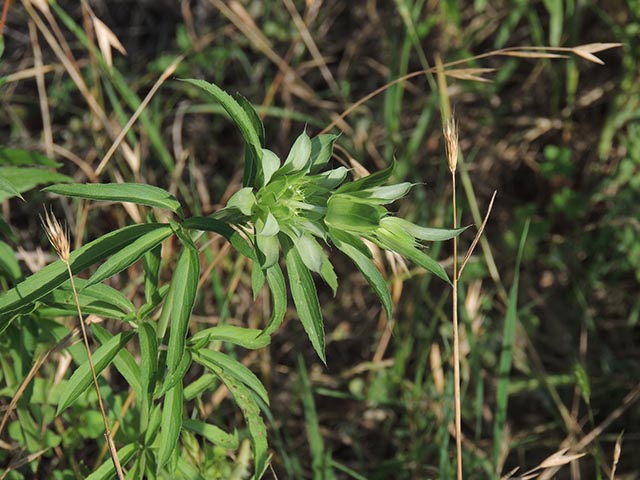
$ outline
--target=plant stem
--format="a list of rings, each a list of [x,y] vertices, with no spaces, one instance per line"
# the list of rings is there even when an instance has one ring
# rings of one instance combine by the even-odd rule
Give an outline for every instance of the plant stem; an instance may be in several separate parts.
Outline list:
[[[124,475],[117,455],[117,451],[111,435],[107,417],[96,374],[83,316],[81,310],[73,276],[69,262],[63,258],[63,260],[67,268],[80,322],[81,329],[90,368],[98,400],[98,403],[102,417],[105,429],[104,433],[113,463],[119,480],[124,480]]]
[[[460,382],[460,353],[458,323],[458,283],[457,236],[453,238],[453,276],[452,283],[453,297],[452,304],[453,330],[454,376],[455,427],[457,469],[457,479],[462,480],[462,456],[461,433],[461,405]],[[452,199],[453,221],[453,229],[457,228],[456,180],[455,170],[451,171],[452,185]]]

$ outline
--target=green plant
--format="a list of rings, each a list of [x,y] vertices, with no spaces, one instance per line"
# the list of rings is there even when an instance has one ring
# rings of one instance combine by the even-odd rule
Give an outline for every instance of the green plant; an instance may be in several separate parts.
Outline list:
[[[231,197],[226,207],[210,215],[185,218],[182,207],[173,195],[159,188],[142,184],[60,184],[47,187],[45,191],[76,198],[134,203],[170,212],[175,216],[167,222],[157,222],[151,213],[147,223],[128,226],[100,237],[20,282],[0,298],[0,331],[12,337],[44,313],[72,314],[77,300],[71,293],[67,270],[74,276],[103,261],[87,280],[78,280],[77,307],[85,313],[98,313],[130,325],[116,336],[93,324],[94,336],[101,344],[92,355],[96,374],[112,363],[135,392],[134,418],[138,425],[138,435],[124,435],[118,451],[119,462],[140,477],[151,478],[191,468],[176,446],[180,440],[185,447],[193,443],[193,433],[224,448],[238,448],[238,436],[192,415],[185,419],[186,403],[221,382],[227,387],[244,416],[253,449],[255,478],[260,478],[269,464],[266,429],[259,410],[270,404],[265,387],[249,369],[220,349],[220,341],[254,350],[267,345],[284,318],[287,302],[286,284],[280,261],[282,251],[294,304],[310,341],[319,357],[326,362],[322,315],[312,274],[317,272],[336,294],[338,281],[323,245],[333,245],[349,257],[363,274],[391,317],[391,299],[384,279],[373,263],[371,253],[363,239],[402,255],[447,281],[445,270],[421,250],[419,242],[451,239],[465,229],[444,230],[421,227],[391,214],[384,206],[406,195],[412,186],[409,182],[386,186],[395,166],[354,181],[346,181],[348,171],[343,167],[326,170],[337,136],[329,134],[311,138],[304,132],[299,136],[284,162],[264,147],[264,129],[254,108],[241,96],[232,97],[216,86],[199,80],[187,80],[213,95],[240,129],[246,145],[243,188]],[[190,328],[191,317],[198,294],[200,271],[199,239],[203,230],[223,235],[240,254],[252,261],[251,275],[254,297],[267,282],[273,302],[271,320],[263,330],[220,325],[193,332]],[[136,309],[121,292],[101,284],[105,280],[143,259],[145,304]],[[59,416],[85,396],[93,378],[89,361],[77,358],[78,367],[59,396],[53,399]],[[160,284],[160,246],[172,236],[182,246],[169,285]],[[111,477],[114,468],[109,460],[88,477],[94,479]],[[207,372],[185,385],[185,377],[195,361]],[[140,354],[139,363],[124,346],[135,341]],[[36,336],[53,335],[56,324],[45,324]]]

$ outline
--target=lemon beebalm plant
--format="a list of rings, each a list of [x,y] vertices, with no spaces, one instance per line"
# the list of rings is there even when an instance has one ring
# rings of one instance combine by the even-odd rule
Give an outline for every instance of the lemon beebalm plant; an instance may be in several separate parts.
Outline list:
[[[393,306],[385,279],[375,266],[366,240],[385,250],[396,252],[449,283],[449,278],[439,263],[426,254],[421,242],[450,240],[464,229],[437,229],[418,226],[391,213],[386,207],[409,193],[412,183],[388,184],[395,165],[352,182],[346,167],[331,168],[332,150],[338,136],[329,133],[312,137],[302,131],[283,160],[265,147],[264,127],[252,105],[240,95],[231,96],[217,86],[201,80],[185,80],[214,96],[240,130],[246,146],[243,184],[222,209],[208,216],[185,217],[180,201],[162,188],[141,184],[57,184],[44,189],[49,192],[83,199],[132,203],[165,211],[173,215],[168,222],[157,222],[151,213],[146,223],[126,226],[87,244],[32,275],[0,298],[0,331],[19,328],[20,322],[32,320],[35,307],[44,306],[58,314],[92,313],[130,325],[116,336],[95,324],[91,327],[99,346],[92,352],[93,368],[79,362],[57,404],[58,416],[87,394],[95,376],[112,364],[129,384],[136,399],[131,408],[140,434],[136,439],[113,437],[113,462],[107,460],[88,477],[92,480],[112,477],[115,463],[138,478],[168,477],[192,468],[178,445],[192,444],[194,435],[214,445],[233,450],[240,448],[240,437],[203,418],[186,414],[186,403],[216,386],[216,379],[227,387],[244,417],[253,452],[254,479],[261,478],[269,463],[267,432],[260,410],[269,406],[268,392],[258,378],[244,365],[220,349],[221,341],[256,350],[269,344],[271,335],[280,328],[287,309],[287,283],[299,318],[318,357],[326,363],[323,320],[314,279],[315,274],[337,294],[338,280],[328,253],[334,248],[344,253],[364,275],[390,318]],[[199,244],[202,230],[223,235],[238,252],[252,261],[251,278],[255,297],[266,283],[271,295],[272,312],[266,325],[260,329],[223,325],[198,330],[189,324],[198,293],[200,273]],[[137,309],[126,296],[102,282],[141,260],[144,268],[144,304]],[[161,284],[161,244],[173,236],[180,249],[169,284]],[[187,384],[185,377],[194,362],[204,368],[205,375]],[[87,280],[72,279],[94,265],[99,265]],[[125,346],[133,342],[140,358],[136,359]],[[69,296],[70,286],[79,291]]]

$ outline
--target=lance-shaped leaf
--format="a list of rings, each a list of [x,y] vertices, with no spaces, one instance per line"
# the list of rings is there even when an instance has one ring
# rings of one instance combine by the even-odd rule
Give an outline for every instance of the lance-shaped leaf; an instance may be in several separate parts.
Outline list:
[[[250,149],[254,159],[259,160],[262,156],[262,144],[259,130],[255,121],[255,117],[247,112],[248,102],[242,104],[228,94],[217,86],[202,80],[192,79],[185,79],[184,81],[197,86],[213,96],[221,105],[229,115],[238,128],[239,128],[248,148]],[[244,184],[247,186],[252,186],[252,184]]]
[[[156,229],[141,236],[128,245],[117,252],[99,267],[89,280],[88,285],[96,284],[124,270],[141,258],[146,253],[154,248],[171,235],[173,231],[170,225],[158,225]]]
[[[240,233],[235,230],[228,224],[220,220],[209,217],[196,216],[185,220],[182,225],[184,229],[194,229],[213,232],[217,233],[225,237],[238,252],[247,257],[253,260],[257,260],[254,250],[246,240],[242,237]]]
[[[413,184],[409,182],[404,182],[398,184],[386,186],[380,186],[358,191],[350,192],[349,195],[371,203],[384,205],[385,204],[390,203],[403,197],[408,193],[413,186]]]
[[[284,318],[287,307],[287,299],[285,279],[280,267],[276,262],[273,266],[266,270],[266,279],[271,293],[272,305],[271,304],[272,312],[271,317],[263,335],[269,335],[279,328]]]
[[[42,269],[29,277],[12,289],[0,296],[0,312],[8,313],[30,304],[56,288],[69,279],[66,266],[62,261],[58,260]],[[141,236],[158,228],[158,224],[151,223],[129,226],[104,235],[97,239],[74,251],[70,255],[69,262],[74,275],[117,252],[131,243]],[[4,318],[0,313],[0,330],[7,325],[2,325]]]
[[[169,318],[171,323],[168,346],[167,359],[167,364],[169,375],[177,369],[185,351],[188,327],[196,295],[200,269],[199,257],[197,248],[188,237],[182,234],[183,249],[175,268],[170,288],[164,307],[160,323],[165,325]]]
[[[21,193],[32,189],[41,184],[49,184],[59,182],[73,182],[72,178],[62,174],[42,168],[20,167],[10,167],[0,167],[0,177],[9,182],[13,186],[15,190]],[[13,197],[16,194],[0,190],[0,201]]]
[[[277,173],[278,176],[284,175],[297,172],[307,171],[310,163],[311,147],[311,140],[305,131],[297,137],[281,169]]]
[[[263,187],[268,184],[274,174],[280,167],[280,160],[275,153],[267,149],[263,149],[263,154],[262,159],[258,162],[257,181],[257,187]]]
[[[352,235],[340,231],[330,230],[330,235],[332,243],[341,251],[351,259],[366,279],[380,300],[384,307],[388,318],[391,318],[392,312],[392,300],[386,282],[372,261],[370,251],[366,245],[359,239]]]
[[[322,361],[326,364],[325,347],[325,338],[322,317],[318,298],[316,288],[309,270],[305,265],[297,250],[287,238],[284,246],[285,250],[285,258],[291,291],[295,306],[304,329],[316,352]]]
[[[181,206],[175,197],[165,190],[155,186],[145,184],[131,183],[89,184],[53,185],[42,190],[65,196],[116,202],[127,202],[169,210],[181,216],[183,215]]]
[[[76,278],[74,281],[76,285],[78,295],[77,296],[82,312],[89,314],[95,314],[110,318],[121,320],[135,312],[135,308],[131,301],[124,295],[120,292],[106,285],[100,284],[91,286],[87,286],[87,281],[82,279]],[[62,314],[73,315],[77,315],[76,297],[71,286],[70,282],[66,281],[60,287],[41,298],[43,303],[54,309],[48,311],[59,310]]]
[[[386,182],[389,179],[395,168],[396,164],[395,159],[390,166],[382,170],[375,173],[343,185],[334,193],[345,193],[356,192],[379,186]]]
[[[380,206],[354,200],[353,198],[346,195],[334,195],[328,199],[326,215],[324,221],[328,227],[337,230],[352,232],[370,233],[379,226],[380,221],[387,212],[386,208]]]
[[[216,369],[211,366],[214,365],[223,370],[227,376],[233,377],[235,379],[245,385],[258,395],[258,396],[265,404],[269,405],[269,399],[268,394],[265,388],[256,376],[246,367],[241,363],[235,360],[226,354],[217,351],[201,349],[194,353],[196,354],[195,360],[199,363],[208,368],[212,369],[213,373],[217,373]]]
[[[235,401],[241,409],[247,425],[252,444],[254,455],[254,480],[258,480],[261,476],[265,468],[268,461],[267,448],[267,431],[261,416],[259,407],[251,392],[247,386],[215,362],[209,361],[203,357],[199,357],[199,362],[209,369],[218,376],[227,387],[231,393]]]
[[[142,389],[140,381],[140,369],[133,356],[127,349],[122,348],[114,358],[113,363],[116,368],[136,394],[137,399],[142,397]],[[105,344],[113,338],[112,334],[98,324],[94,324],[92,327],[92,332],[101,344]]]
[[[333,146],[339,135],[329,134],[322,134],[324,135],[319,135],[311,139],[311,162],[310,173],[316,173],[322,169],[327,164],[331,157],[333,150]]]
[[[88,360],[87,360],[73,373],[61,397],[58,407],[56,415],[58,415],[71,405],[92,383],[92,374]],[[111,363],[114,358],[129,340],[133,336],[134,332],[129,331],[127,332],[122,332],[114,336],[108,341],[102,345],[93,353],[92,357],[96,374],[98,374]]]
[[[158,441],[160,447],[158,453],[157,462],[157,470],[160,471],[168,462],[177,445],[182,426],[183,406],[183,385],[179,381],[173,388],[168,391],[165,397],[162,413],[160,433]]]
[[[376,231],[375,237],[367,237],[382,248],[393,251],[412,261],[423,268],[433,273],[440,278],[448,283],[451,283],[443,267],[436,261],[420,250],[415,245],[415,239],[410,235],[405,232],[396,230],[390,231],[384,228],[381,228]]]
[[[404,231],[416,238],[425,241],[442,241],[451,239],[457,236],[468,228],[469,226],[456,229],[446,229],[422,227],[399,217],[387,216],[382,219],[380,223],[382,227],[392,231]]]
[[[102,465],[88,476],[87,475],[86,480],[108,480],[113,478],[116,474],[114,465],[112,459],[108,458]],[[118,450],[117,453],[118,459],[121,465],[125,465],[133,458],[136,453],[140,451],[140,445],[136,442],[126,445]]]
[[[218,326],[202,330],[191,337],[189,341],[190,345],[197,344],[201,339],[206,338],[208,342],[213,341],[223,341],[235,344],[250,349],[256,349],[264,347],[270,343],[270,337],[262,335],[262,331],[257,329],[245,328],[229,325]]]
[[[4,178],[4,176],[0,175],[0,191],[7,193],[12,197],[16,196],[20,198],[20,199],[24,201],[24,199],[14,184],[10,181]]]
[[[203,437],[213,444],[218,445],[226,449],[234,449],[238,448],[239,442],[237,431],[232,434],[226,432],[217,426],[197,420],[185,419],[183,422],[183,428],[184,428]]]

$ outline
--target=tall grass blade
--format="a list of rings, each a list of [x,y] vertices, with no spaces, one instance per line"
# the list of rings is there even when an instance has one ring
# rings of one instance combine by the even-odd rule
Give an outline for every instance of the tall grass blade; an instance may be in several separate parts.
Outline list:
[[[496,396],[496,408],[493,435],[494,433],[493,458],[496,473],[499,474],[500,465],[498,464],[502,447],[502,435],[506,420],[508,401],[508,391],[510,379],[510,373],[513,356],[513,348],[514,336],[518,318],[517,307],[518,309],[518,298],[520,266],[529,229],[530,221],[526,221],[524,228],[520,239],[512,286],[509,293],[507,310],[503,332],[501,351],[498,369],[498,380]]]

